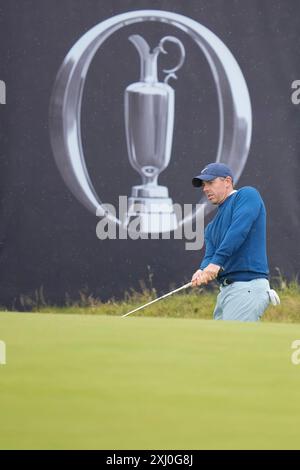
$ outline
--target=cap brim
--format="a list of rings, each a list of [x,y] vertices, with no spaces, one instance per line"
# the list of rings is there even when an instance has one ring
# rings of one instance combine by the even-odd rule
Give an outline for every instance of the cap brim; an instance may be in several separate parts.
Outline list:
[[[195,187],[201,187],[203,183],[203,181],[210,181],[218,177],[214,175],[210,175],[206,174],[207,175],[203,175],[195,177],[192,180],[192,185]]]

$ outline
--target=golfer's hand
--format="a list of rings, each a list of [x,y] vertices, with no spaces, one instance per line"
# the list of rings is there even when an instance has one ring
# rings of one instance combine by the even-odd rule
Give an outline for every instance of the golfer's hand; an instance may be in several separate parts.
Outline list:
[[[202,275],[202,279],[203,279],[208,282],[204,282],[205,284],[213,280],[217,277],[219,272],[221,268],[219,265],[214,264],[210,263],[203,271]]]
[[[199,286],[203,284],[208,284],[208,283],[216,278],[219,272],[220,268],[220,266],[211,263],[203,270],[197,270],[194,274],[192,278],[192,286],[194,287]]]
[[[201,285],[201,275],[203,272],[204,271],[200,270],[200,269],[196,271],[193,276],[191,281],[192,283],[192,287],[195,287]]]

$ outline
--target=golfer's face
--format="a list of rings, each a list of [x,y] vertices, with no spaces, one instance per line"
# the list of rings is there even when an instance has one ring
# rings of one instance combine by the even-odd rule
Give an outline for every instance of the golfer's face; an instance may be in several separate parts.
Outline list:
[[[228,182],[227,178],[220,178],[218,177],[211,181],[203,181],[202,188],[209,201],[213,204],[219,204],[226,198],[228,190]]]

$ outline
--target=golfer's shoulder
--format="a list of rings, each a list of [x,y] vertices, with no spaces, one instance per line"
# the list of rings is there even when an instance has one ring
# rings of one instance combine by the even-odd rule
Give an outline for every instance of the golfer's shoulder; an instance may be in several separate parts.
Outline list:
[[[239,189],[238,190],[236,194],[236,198],[237,202],[244,203],[242,202],[255,203],[260,203],[262,200],[261,196],[259,192],[256,188],[250,186],[246,186]]]

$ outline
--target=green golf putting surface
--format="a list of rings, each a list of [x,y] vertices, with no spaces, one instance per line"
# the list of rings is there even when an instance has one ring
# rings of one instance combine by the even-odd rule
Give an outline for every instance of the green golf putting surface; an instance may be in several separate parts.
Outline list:
[[[0,365],[0,449],[257,449],[300,449],[300,365],[293,365],[291,360],[293,340],[300,339],[300,326],[293,324],[245,324],[204,320],[136,317],[121,318],[104,316],[0,313],[0,339],[6,343],[6,365]]]

